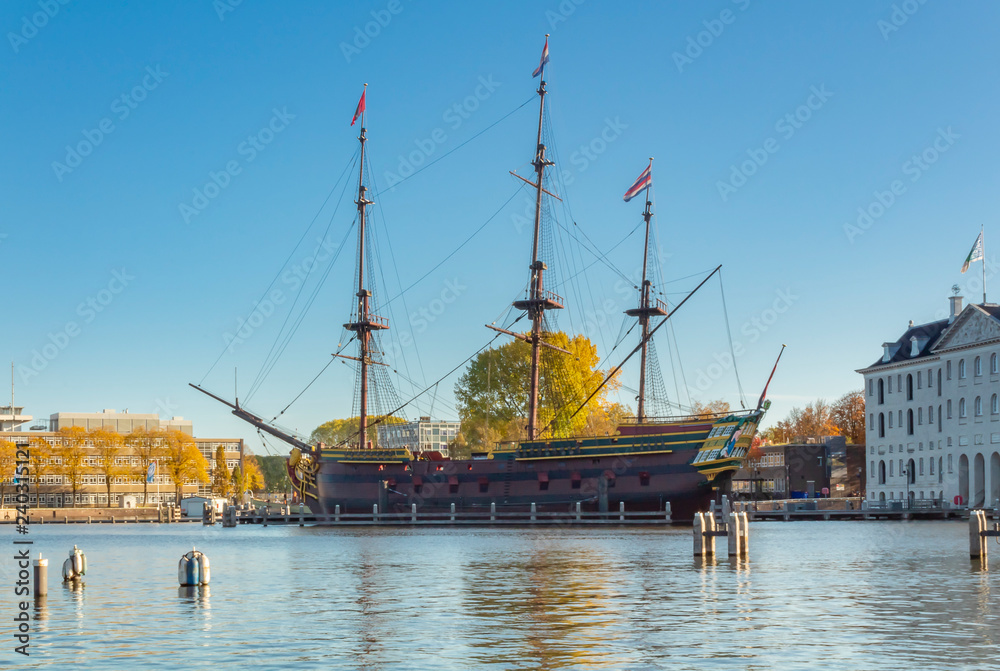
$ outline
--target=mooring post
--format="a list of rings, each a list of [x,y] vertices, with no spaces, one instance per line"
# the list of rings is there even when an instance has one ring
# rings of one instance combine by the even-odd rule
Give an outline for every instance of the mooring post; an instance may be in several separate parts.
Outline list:
[[[704,533],[704,517],[702,513],[696,511],[693,522],[693,551],[695,556],[702,556],[704,553],[705,540]]]
[[[749,525],[750,519],[748,513],[745,511],[740,513],[742,520],[741,529],[742,533],[741,544],[740,543],[743,556],[748,556],[749,536]]]
[[[92,523],[92,516],[90,516],[88,515],[87,519],[87,523],[90,524]]]
[[[531,514],[530,518],[531,522],[535,522],[536,520],[536,503],[531,503]]]
[[[739,555],[740,551],[740,521],[738,513],[731,512],[725,520],[727,527],[728,555],[731,557]]]
[[[456,505],[455,503],[451,503],[450,506],[450,521],[453,522],[455,521]]]
[[[714,510],[706,515],[705,531],[710,534],[705,536],[705,548],[704,552],[706,556],[714,556],[716,553],[716,537],[713,535],[717,528]]]
[[[974,559],[981,559],[985,561],[987,558],[987,551],[986,538],[981,533],[986,530],[986,521],[984,511],[978,510],[970,510],[969,525],[970,557]]]
[[[47,579],[48,559],[43,559],[40,552],[38,558],[33,562],[34,582],[34,595],[36,599],[47,596],[48,591],[47,584]]]
[[[624,501],[620,501],[619,504],[619,521],[622,522],[626,519],[624,514],[625,510],[625,505]]]
[[[665,523],[671,523],[672,521],[671,517],[672,515],[671,507],[671,503],[669,501],[665,503]]]
[[[413,503],[412,505],[411,503],[411,523],[416,523],[417,521],[417,504]]]
[[[495,502],[491,502],[491,513],[490,511],[491,516],[490,518],[491,522],[495,522],[496,520],[496,504]]]
[[[724,522],[728,520],[732,509],[727,495],[722,495],[721,500],[721,507],[720,505],[721,513],[720,520]]]
[[[379,519],[378,508],[378,504],[373,504],[373,521],[378,523]]]
[[[339,505],[335,505],[335,520],[336,522],[340,522],[340,505],[338,504]]]
[[[581,518],[581,503],[582,502],[578,501],[575,504],[575,511],[576,521],[580,522]]]

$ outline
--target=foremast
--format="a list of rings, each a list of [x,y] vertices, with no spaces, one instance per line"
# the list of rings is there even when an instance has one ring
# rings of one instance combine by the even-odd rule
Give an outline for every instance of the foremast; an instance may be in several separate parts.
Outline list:
[[[359,135],[360,153],[357,205],[358,211],[358,273],[356,314],[356,321],[344,325],[345,329],[354,332],[359,344],[359,365],[358,372],[360,383],[360,405],[358,429],[358,444],[363,448],[367,446],[369,373],[372,332],[389,328],[386,318],[371,314],[370,300],[372,293],[365,287],[366,219],[367,206],[375,201],[366,198],[367,188],[364,183],[366,131],[364,102],[359,106],[361,114],[361,126]]]
[[[642,423],[646,420],[645,405],[645,395],[650,318],[656,316],[667,316],[668,312],[664,303],[659,300],[651,300],[652,283],[647,277],[649,244],[650,224],[652,217],[652,204],[650,196],[651,177],[647,177],[647,183],[645,189],[645,208],[642,216],[645,222],[645,231],[640,299],[638,308],[626,310],[626,314],[638,318],[641,329],[641,362],[637,411],[637,422]],[[651,175],[652,156],[646,172]]]
[[[547,267],[539,258],[539,252],[543,193],[547,193],[543,187],[545,168],[555,164],[546,158],[546,148],[542,141],[546,87],[544,76],[544,64],[547,60],[547,34],[546,45],[539,71],[541,78],[537,92],[539,96],[539,109],[535,159],[532,163],[536,174],[535,190],[536,197],[528,298],[514,302],[514,308],[527,311],[532,323],[531,334],[527,339],[531,346],[530,385],[529,389],[527,435],[528,440],[536,439],[538,432],[538,418],[540,351],[545,344],[541,339],[545,310],[563,309],[560,296],[544,290],[544,272]]]

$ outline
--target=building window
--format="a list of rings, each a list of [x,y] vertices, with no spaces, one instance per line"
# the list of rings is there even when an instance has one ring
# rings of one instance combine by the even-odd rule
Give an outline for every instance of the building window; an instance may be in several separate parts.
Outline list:
[[[903,426],[903,411],[900,409],[898,412],[898,425],[901,429]]]
[[[870,378],[868,381],[868,396],[873,396],[874,380]]]
[[[977,378],[982,375],[981,357],[977,356],[974,361],[974,374]]]
[[[951,474],[953,473],[953,455],[949,453],[948,458],[948,473]]]
[[[888,421],[889,419],[888,425],[890,429],[892,429],[894,420],[893,419],[894,415],[892,412],[888,413]]]
[[[947,417],[948,419],[952,419],[952,400],[950,399],[948,400],[947,401]]]
[[[946,378],[949,380],[953,379],[952,378],[952,367],[951,362],[950,360],[946,362]]]
[[[942,375],[940,367],[937,372],[937,388],[938,396],[942,396],[942,379],[941,377]]]
[[[933,476],[935,473],[935,461],[933,458],[929,459],[929,474]]]
[[[884,460],[879,462],[878,479],[878,484],[882,485],[886,484],[886,464]]]
[[[921,389],[922,387],[922,373],[918,370],[917,377],[917,389]]]
[[[903,391],[902,376],[901,374],[897,374],[897,389],[901,392]]]
[[[888,393],[892,393],[892,379],[891,375],[887,377],[888,385]]]
[[[995,415],[1000,414],[1000,401],[997,394],[993,394],[991,397],[991,414]]]
[[[908,435],[914,435],[914,418],[912,409],[907,409],[907,431]]]
[[[998,367],[998,357],[996,353],[992,353],[990,361],[990,365],[991,373],[995,374],[999,372]]]
[[[920,458],[919,461],[919,475],[922,476],[924,475],[924,458]]]
[[[873,413],[869,413],[868,424],[868,430],[874,430],[874,422]]]
[[[959,360],[959,379],[966,379],[966,367],[964,358]]]
[[[885,435],[885,417],[883,413],[880,413],[879,418],[879,437],[884,439]],[[890,423],[891,421],[891,413],[890,415]]]
[[[907,385],[906,392],[908,401],[913,401],[913,388],[914,390],[913,381],[914,383],[912,374],[907,374]]]
[[[943,482],[943,458],[939,457],[938,462],[938,482],[941,483]]]
[[[918,413],[917,424],[922,426],[923,422],[922,407],[918,408]]]
[[[974,408],[975,416],[982,416],[982,402],[981,397],[977,396],[974,402]]]
[[[889,474],[888,472],[889,477],[894,477],[894,462],[891,460],[889,460]]]
[[[884,404],[884,381],[880,378],[878,381],[878,404]],[[890,379],[890,388],[891,386],[891,377]]]
[[[929,388],[933,386],[933,371],[932,369],[928,369],[927,383]]]
[[[928,409],[928,423],[930,424],[934,424],[933,406],[929,406]]]

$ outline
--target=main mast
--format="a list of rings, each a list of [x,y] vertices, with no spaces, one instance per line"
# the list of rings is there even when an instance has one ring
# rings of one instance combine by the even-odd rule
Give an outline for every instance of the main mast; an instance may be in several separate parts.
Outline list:
[[[343,325],[346,329],[355,332],[359,343],[360,404],[359,419],[359,443],[362,448],[367,447],[368,407],[368,370],[370,365],[371,333],[377,330],[389,329],[387,319],[370,314],[370,304],[371,292],[365,288],[366,216],[366,207],[374,201],[365,198],[367,190],[363,180],[364,175],[366,132],[365,123],[364,94],[360,106],[362,124],[359,135],[360,149],[360,156],[357,205],[359,221],[358,248],[358,273],[356,321]]]
[[[650,179],[645,189],[646,196],[645,209],[643,213],[643,218],[645,222],[645,236],[639,308],[625,311],[628,315],[638,317],[641,330],[641,362],[637,414],[637,421],[641,423],[646,420],[645,407],[645,393],[647,365],[649,322],[651,316],[664,316],[668,314],[665,304],[658,300],[653,303],[650,296],[651,292],[651,282],[647,278],[650,224],[652,216],[652,205],[649,195]],[[648,171],[651,173],[652,157]]]
[[[528,339],[532,347],[527,433],[528,440],[533,440],[537,437],[540,357],[540,350],[543,345],[541,338],[545,310],[562,309],[561,299],[553,293],[544,291],[543,277],[546,264],[538,259],[542,208],[543,180],[545,168],[555,164],[545,157],[546,148],[542,141],[542,136],[546,87],[543,68],[547,58],[547,38],[546,48],[543,54],[543,61],[539,68],[541,79],[537,91],[540,100],[535,158],[532,163],[536,173],[536,197],[532,254],[530,267],[529,296],[526,300],[515,301],[514,305],[517,309],[526,310],[532,321],[531,335]]]

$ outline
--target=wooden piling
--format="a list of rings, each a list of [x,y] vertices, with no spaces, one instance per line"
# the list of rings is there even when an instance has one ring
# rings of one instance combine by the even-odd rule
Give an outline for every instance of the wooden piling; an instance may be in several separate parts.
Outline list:
[[[417,519],[417,504],[413,503],[412,505],[411,503],[411,521],[412,523],[416,523]]]
[[[970,510],[969,525],[970,558],[975,559],[987,560],[987,547],[986,543],[987,539],[982,532],[986,531],[987,527],[985,512],[980,510]]]
[[[619,521],[624,522],[625,518],[624,511],[625,513],[625,505],[624,501],[620,501],[619,504]]]
[[[693,551],[695,556],[703,556],[705,544],[705,536],[704,538],[705,524],[704,515],[700,512],[696,512],[693,521]]]

